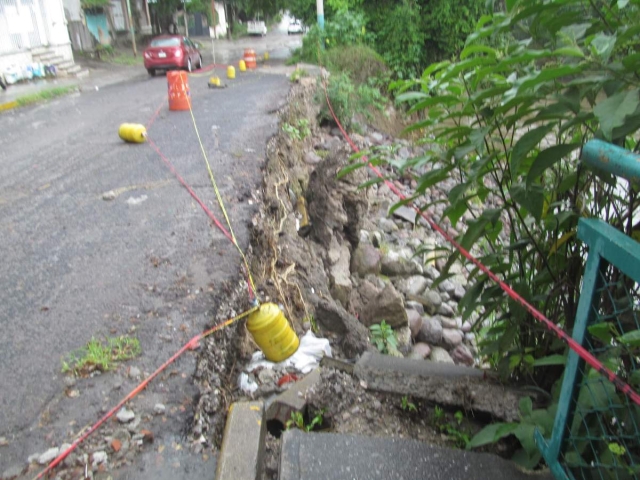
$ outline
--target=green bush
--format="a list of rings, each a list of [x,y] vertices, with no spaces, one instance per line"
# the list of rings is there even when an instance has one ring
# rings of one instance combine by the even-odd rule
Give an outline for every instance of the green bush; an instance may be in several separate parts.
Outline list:
[[[360,113],[363,113],[369,120],[371,117],[369,109],[372,107],[380,111],[384,111],[384,108],[388,100],[381,92],[379,88],[376,86],[368,84],[362,84],[357,87],[357,94]]]
[[[352,82],[346,73],[342,73],[338,75],[332,75],[328,83],[327,92],[330,101],[334,112],[340,121],[344,128],[348,129],[351,125],[353,116],[356,111],[357,100],[356,95],[356,90]],[[322,105],[319,116],[320,121],[328,121],[333,122],[333,118],[326,104],[323,91],[321,91],[322,87],[319,88],[317,101]]]
[[[367,28],[373,38],[376,51],[381,54],[397,78],[408,78],[417,77],[426,66],[432,62],[451,58],[459,53],[468,34],[472,32],[477,21],[487,9],[485,0],[461,0],[454,2],[447,0],[406,0],[401,2],[390,2],[372,1],[363,3],[362,8],[367,19]]]
[[[416,172],[416,202],[428,210],[433,189],[449,190],[444,217],[455,227],[466,216],[466,225],[456,241],[472,252],[518,294],[563,329],[571,333],[577,313],[587,248],[575,238],[579,218],[601,217],[630,237],[635,233],[640,206],[637,187],[617,182],[615,178],[579,163],[580,151],[586,142],[597,137],[637,152],[640,147],[640,54],[640,6],[634,2],[619,1],[612,4],[589,0],[507,0],[508,11],[482,17],[457,60],[431,64],[417,80],[396,83],[401,92],[397,99],[408,104],[420,120],[411,127],[430,147],[423,156],[396,164],[402,173]],[[479,314],[473,328],[480,333],[480,354],[510,383],[535,385],[557,398],[557,385],[563,373],[567,346],[476,267],[469,265],[469,287],[458,305],[465,320]],[[552,411],[539,412],[524,404],[529,415],[523,415],[520,423],[492,427],[470,442],[479,446],[511,433],[519,439],[524,450],[514,459],[527,467],[534,467],[540,458],[530,432],[551,422]],[[600,409],[624,402],[609,383],[601,402],[587,386],[577,402],[578,409],[596,400]],[[572,436],[593,436],[598,426],[596,415],[574,421]],[[599,354],[599,359],[616,372],[621,353],[612,348]],[[577,448],[588,466],[595,453],[586,441]],[[449,269],[461,255],[452,250],[439,281],[450,276]],[[549,435],[550,426],[540,430]]]
[[[322,56],[322,62],[331,72],[346,72],[353,81],[357,84],[361,84],[365,83],[370,79],[375,78],[377,83],[387,83],[388,80],[389,70],[382,57],[369,47],[362,45],[356,45],[339,48],[334,48],[326,50]]]
[[[287,64],[294,64],[299,62],[303,62],[315,64],[319,63],[319,55],[323,47],[325,36],[325,32],[320,29],[317,25],[313,25],[303,38],[301,47],[293,51],[292,55]]]
[[[424,48],[426,36],[420,28],[421,18],[419,6],[404,3],[397,6],[381,19],[380,29],[376,38],[376,47],[392,70],[398,78],[409,78],[417,76],[421,68],[425,66],[427,60]]]
[[[247,35],[248,27],[246,23],[242,23],[234,22],[231,29],[232,37],[233,38],[235,39]]]
[[[327,93],[335,114],[345,129],[351,128],[353,124],[353,118],[358,113],[363,115],[371,120],[371,108],[375,108],[383,112],[387,99],[380,91],[378,87],[365,84],[356,87],[346,72],[341,73],[332,75],[328,82]],[[333,117],[326,104],[322,87],[319,87],[317,98],[318,103],[322,104],[319,116],[320,122],[325,121],[334,122]]]
[[[325,44],[329,49],[338,46],[350,46],[365,43],[371,40],[371,36],[366,33],[366,21],[363,12],[344,11],[336,13],[325,25]]]
[[[348,12],[340,12],[334,15],[331,20],[325,23],[325,29],[321,30],[317,25],[313,25],[308,32],[303,38],[302,47],[295,50],[289,63],[306,62],[317,64],[319,61],[319,56],[324,49],[329,50],[338,47],[358,45],[370,40],[371,36],[366,33],[364,13],[356,13]]]
[[[424,49],[427,62],[431,63],[441,60],[446,60],[458,55],[464,47],[467,36],[475,30],[475,25],[482,15],[487,13],[486,0],[463,0],[453,3],[449,0],[434,0],[423,7],[423,12],[428,11],[429,15],[422,15],[421,30],[425,36],[425,42]]]

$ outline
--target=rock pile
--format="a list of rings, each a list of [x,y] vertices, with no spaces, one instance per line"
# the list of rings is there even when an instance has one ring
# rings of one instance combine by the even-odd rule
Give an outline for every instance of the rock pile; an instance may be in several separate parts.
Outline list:
[[[356,169],[345,175],[337,175],[350,161],[351,151],[338,130],[319,126],[311,121],[313,137],[296,142],[281,133],[269,148],[266,170],[264,220],[275,214],[281,229],[270,236],[277,238],[279,249],[274,265],[293,265],[304,300],[313,306],[316,320],[326,334],[336,333],[335,342],[340,345],[345,356],[354,357],[372,347],[368,340],[370,326],[385,321],[396,332],[400,353],[413,358],[472,366],[475,360],[476,348],[472,325],[477,315],[464,322],[457,306],[466,293],[468,273],[460,262],[448,267],[448,276],[441,278],[449,248],[444,239],[410,208],[401,206],[390,214],[390,208],[399,200],[384,182],[361,188],[374,175],[366,168]],[[353,139],[360,148],[379,146],[394,154],[397,160],[422,156],[426,148],[370,130],[366,135],[353,135]],[[457,226],[442,218],[449,191],[456,185],[455,178],[425,192],[419,203],[434,204],[432,216],[451,235],[458,236]],[[296,229],[303,217],[295,206],[300,204],[300,196],[308,207],[311,234],[305,237]],[[417,184],[413,176],[406,175],[393,182],[408,198],[414,194]],[[307,105],[312,85],[303,85],[293,91],[290,104]],[[473,206],[458,222],[460,230],[480,210]],[[263,226],[268,222],[259,221],[255,237],[269,237]],[[285,184],[289,186],[287,195],[277,188]],[[282,296],[281,289],[272,296]],[[304,161],[312,156],[315,161]]]
[[[386,208],[381,208],[377,219],[368,215],[359,232],[357,247],[350,249],[349,244],[333,236],[329,245],[331,292],[335,300],[367,327],[384,321],[396,330],[401,351],[413,358],[469,365],[474,364],[475,341],[470,322],[464,322],[458,310],[458,303],[466,293],[467,278],[465,270],[457,263],[449,270],[455,274],[449,279],[438,282],[442,263],[436,261],[435,254],[439,239],[426,227],[406,220],[406,212],[395,212],[392,219],[385,216]],[[369,199],[371,208],[388,205],[393,200],[389,188],[370,188]]]

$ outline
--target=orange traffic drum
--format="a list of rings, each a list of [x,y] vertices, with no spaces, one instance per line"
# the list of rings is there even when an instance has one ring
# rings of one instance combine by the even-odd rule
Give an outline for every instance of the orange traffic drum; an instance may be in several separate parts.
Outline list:
[[[245,49],[244,52],[244,60],[247,68],[250,69],[255,69],[257,65],[256,62],[256,54],[254,50],[252,49]]]
[[[167,71],[169,110],[190,110],[190,91],[189,89],[187,73],[183,71]]]

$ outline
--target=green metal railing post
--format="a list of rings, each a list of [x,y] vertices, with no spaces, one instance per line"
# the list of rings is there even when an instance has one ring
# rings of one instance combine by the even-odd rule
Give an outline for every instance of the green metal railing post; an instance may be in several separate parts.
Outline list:
[[[560,480],[589,479],[640,479],[640,408],[618,391],[608,379],[590,367],[571,350],[568,354],[551,438],[545,438],[537,429],[534,435],[538,447],[554,476]],[[640,375],[640,344],[629,340],[640,336],[640,244],[603,220],[582,218],[578,224],[577,237],[589,247],[588,256],[582,281],[582,287],[572,334],[572,338],[599,359],[634,388],[638,387]],[[640,181],[640,156],[616,146],[594,139],[583,146],[582,161],[592,168],[622,177],[632,182]]]

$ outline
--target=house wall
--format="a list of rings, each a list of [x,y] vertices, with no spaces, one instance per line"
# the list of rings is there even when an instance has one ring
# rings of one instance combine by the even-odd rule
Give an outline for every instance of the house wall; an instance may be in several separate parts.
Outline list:
[[[114,24],[114,28],[118,31],[122,31],[127,30],[127,26],[126,17],[127,14],[126,7],[123,8],[122,0],[111,0],[111,13]]]
[[[151,34],[152,30],[151,22],[149,16],[148,4],[147,4],[146,0],[136,0],[135,4],[137,9],[139,13],[140,33],[147,34]],[[133,3],[132,6],[133,9]]]
[[[63,0],[63,4],[65,11],[68,15],[67,21],[81,21],[83,16],[80,0]]]
[[[0,0],[0,71],[12,66],[24,67],[33,62],[32,51],[43,48],[50,48],[67,60],[74,60],[69,39],[62,0]]]
[[[109,28],[107,19],[106,14],[102,13],[100,14],[85,14],[86,22],[87,27],[93,36],[100,44],[107,45],[111,45],[111,37],[109,33]]]
[[[226,36],[228,26],[224,6],[221,2],[215,2],[215,9],[217,13],[219,22],[216,26],[216,38],[222,38]]]
[[[57,55],[62,56],[66,60],[70,61],[74,61],[73,51],[72,48],[71,43],[68,43],[64,45],[50,45],[49,48]]]
[[[46,24],[45,29],[47,32],[48,42],[44,43],[54,46],[68,45],[70,42],[64,12],[64,8],[61,0],[48,0],[40,2],[44,8],[44,15]]]

